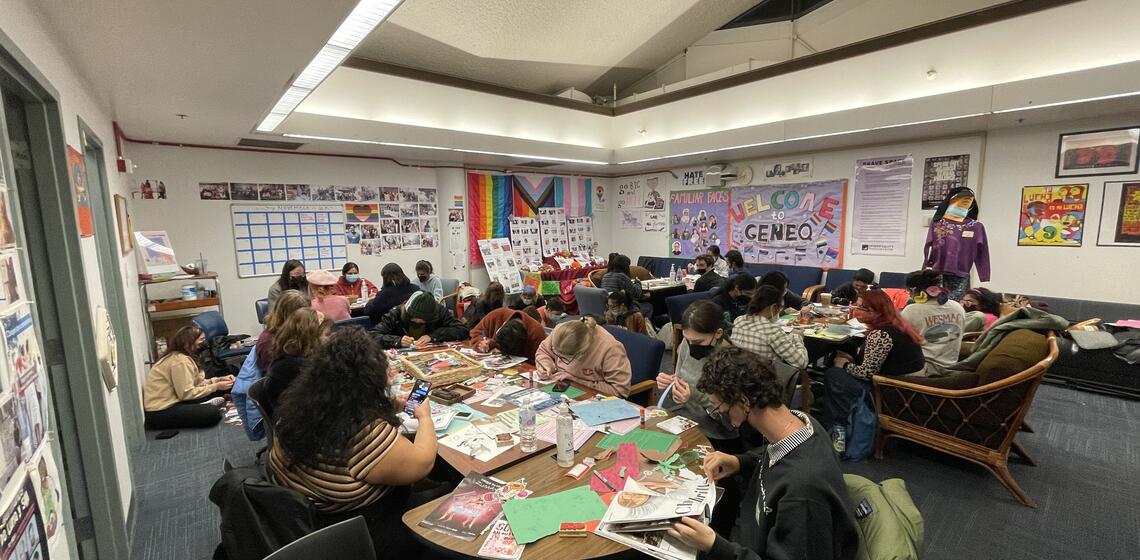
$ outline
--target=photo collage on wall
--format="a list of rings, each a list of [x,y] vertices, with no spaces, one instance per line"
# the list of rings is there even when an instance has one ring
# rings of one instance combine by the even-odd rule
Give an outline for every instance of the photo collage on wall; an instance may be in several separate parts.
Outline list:
[[[592,218],[588,216],[574,217],[567,218],[569,248],[572,253],[579,254],[592,254],[594,249],[593,231]]]
[[[523,286],[522,275],[519,270],[517,261],[509,239],[505,238],[496,238],[491,240],[482,239],[477,241],[480,253],[486,266],[490,280],[501,283],[508,295],[521,292]]]
[[[538,208],[538,219],[540,231],[543,257],[548,257],[569,250],[568,229],[565,208]]]
[[[538,219],[531,217],[523,217],[511,216],[509,224],[512,247],[520,265],[525,266],[535,264],[541,265],[542,261],[540,232]]]
[[[276,201],[321,202],[377,202],[380,198],[380,188],[373,186],[346,186],[274,183],[210,182],[199,182],[199,196],[201,200]]]

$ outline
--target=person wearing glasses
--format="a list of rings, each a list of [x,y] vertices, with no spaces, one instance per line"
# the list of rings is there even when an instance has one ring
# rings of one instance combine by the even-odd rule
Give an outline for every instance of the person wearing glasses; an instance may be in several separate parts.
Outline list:
[[[783,402],[783,389],[774,373],[759,363],[749,351],[732,346],[718,351],[706,362],[697,388],[709,396],[710,413],[730,427],[737,428],[747,423],[764,435],[769,444],[735,455],[714,451],[704,458],[704,470],[714,482],[739,474],[748,482],[736,523],[729,536],[719,535],[710,527],[693,518],[684,517],[667,531],[669,536],[701,552],[700,557],[715,560],[758,560],[762,558],[794,558],[806,560],[850,560],[856,557],[860,537],[840,467],[826,432],[820,424],[805,413],[787,408]]]
[[[545,381],[556,381],[567,380],[587,387],[603,394],[624,397],[629,395],[631,375],[631,365],[623,345],[591,317],[584,317],[579,320],[560,323],[539,346],[536,355],[536,362],[538,378]]]

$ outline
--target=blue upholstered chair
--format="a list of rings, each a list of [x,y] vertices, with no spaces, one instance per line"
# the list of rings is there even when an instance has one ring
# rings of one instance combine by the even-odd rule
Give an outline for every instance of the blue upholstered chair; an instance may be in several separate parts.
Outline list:
[[[460,284],[459,279],[445,278],[440,277],[444,300],[442,302],[446,308],[454,314],[456,310],[456,293]]]
[[[906,273],[892,272],[883,272],[879,274],[879,280],[878,285],[883,288],[904,288],[906,287],[905,283]]]
[[[267,315],[269,308],[269,304],[268,299],[263,298],[255,301],[255,310],[257,318],[259,324],[264,324],[266,315]]]
[[[371,327],[370,317],[366,316],[360,316],[335,322],[333,326],[334,331],[347,327],[358,326],[366,330]]]
[[[243,361],[253,346],[233,348],[228,347],[234,343],[247,339],[249,335],[230,335],[228,328],[220,312],[216,311],[207,311],[196,316],[192,319],[192,323],[201,329],[211,349],[221,349],[216,351],[216,357],[223,360],[240,357]]]
[[[651,391],[656,387],[656,377],[660,370],[661,362],[666,345],[660,340],[613,325],[605,325],[604,328],[614,336],[624,347],[630,362],[632,370],[630,396]]]
[[[579,311],[579,315],[594,315],[599,318],[604,316],[607,305],[607,293],[604,289],[591,287],[583,285],[577,285],[573,288]]]

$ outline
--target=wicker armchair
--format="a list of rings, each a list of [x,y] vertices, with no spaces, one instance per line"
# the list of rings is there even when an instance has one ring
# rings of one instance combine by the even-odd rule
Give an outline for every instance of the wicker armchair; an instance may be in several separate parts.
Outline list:
[[[1048,355],[1027,369],[1000,380],[967,389],[950,389],[928,386],[890,377],[875,376],[874,381],[880,426],[875,451],[876,458],[882,458],[886,438],[896,437],[908,440],[981,465],[997,478],[1022,506],[1035,507],[1034,503],[1011,477],[1007,464],[1009,452],[1013,451],[1030,465],[1036,465],[1025,451],[1014,441],[1044,375],[1059,354],[1056,333],[1048,334]]]

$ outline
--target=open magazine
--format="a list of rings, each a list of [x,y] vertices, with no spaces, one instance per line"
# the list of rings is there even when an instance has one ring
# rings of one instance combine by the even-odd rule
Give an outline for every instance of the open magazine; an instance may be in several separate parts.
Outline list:
[[[716,501],[716,489],[707,478],[685,480],[678,478],[671,480],[658,477],[651,479],[644,479],[639,483],[631,478],[627,480],[622,492],[616,494],[596,530],[596,534],[662,560],[695,560],[698,552],[667,536],[666,530],[682,517],[694,517],[707,524]]]

